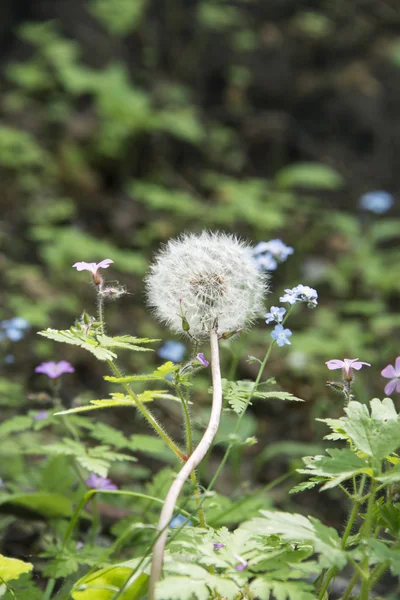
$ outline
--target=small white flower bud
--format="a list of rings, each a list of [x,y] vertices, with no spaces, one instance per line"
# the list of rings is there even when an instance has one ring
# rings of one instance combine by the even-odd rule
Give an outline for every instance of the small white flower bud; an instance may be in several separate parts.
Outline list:
[[[146,284],[148,304],[154,309],[156,317],[176,333],[185,333],[199,340],[207,338],[212,327],[217,327],[220,334],[237,331],[251,324],[263,310],[263,297],[267,289],[267,279],[265,273],[260,273],[253,259],[250,247],[231,234],[203,232],[199,235],[185,234],[176,239],[170,240],[157,256],[146,279]]]

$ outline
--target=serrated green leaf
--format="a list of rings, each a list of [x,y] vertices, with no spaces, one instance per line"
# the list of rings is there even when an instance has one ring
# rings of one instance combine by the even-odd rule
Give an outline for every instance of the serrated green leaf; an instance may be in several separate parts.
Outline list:
[[[43,331],[37,333],[42,336],[60,342],[79,346],[95,355],[100,360],[113,360],[118,357],[116,354],[107,349],[100,346],[98,341],[88,337],[82,332],[74,332],[70,330],[57,330],[49,328]]]
[[[257,391],[254,395],[254,397],[265,399],[273,398],[281,400],[304,402],[305,401],[301,399],[288,392],[279,391],[261,392]]]
[[[374,399],[370,402],[371,408],[371,415],[369,412],[367,406],[356,402],[350,402],[345,409],[347,417],[340,419],[343,431],[349,436],[357,447],[368,455],[379,461],[398,449],[400,446],[400,421],[393,404],[393,401],[389,398],[385,398],[384,400]]]
[[[287,541],[301,543],[308,542],[313,545],[315,552],[319,554],[319,561],[322,567],[335,567],[342,569],[347,561],[345,552],[341,548],[340,539],[337,531],[324,525],[318,520],[311,517],[310,518],[294,513],[275,512],[262,510],[260,512],[261,516],[243,524],[243,527],[259,535],[279,535]]]
[[[11,580],[17,579],[24,573],[28,573],[33,569],[33,565],[18,559],[10,558],[0,554],[0,580],[3,582],[7,582]]]
[[[113,383],[127,383],[140,381],[163,380],[167,376],[178,370],[179,370],[180,366],[173,363],[169,361],[156,369],[153,373],[147,374],[143,374],[121,377],[105,376],[104,379]]]
[[[103,334],[101,335],[97,335],[96,337],[98,341],[103,348],[118,348],[136,351],[147,352],[153,352],[154,350],[150,348],[143,348],[137,345],[138,341],[141,342],[141,338],[135,338],[131,336],[110,337]],[[136,344],[131,342],[130,340],[138,340]],[[143,341],[147,338],[142,338]]]
[[[269,579],[267,575],[263,577],[258,577],[253,581],[250,584],[249,588],[253,595],[261,600],[315,600],[314,586],[303,581],[276,581]]]
[[[300,473],[327,478],[328,480],[321,489],[324,490],[332,488],[338,485],[343,481],[351,477],[361,473],[366,473],[373,477],[373,472],[366,461],[358,456],[348,448],[343,449],[331,449],[327,450],[328,456],[319,455],[319,456],[304,457],[303,460],[306,466],[304,469],[296,469]]]
[[[210,596],[210,590],[219,594],[227,600],[234,600],[240,589],[232,580],[209,573],[206,569],[198,565],[191,563],[175,560],[165,565],[165,570],[174,574],[166,577],[156,586],[156,596],[157,600],[176,600],[177,596],[181,600],[193,600],[194,597],[200,600],[208,600]]]
[[[315,478],[315,480],[311,480],[300,483],[296,485],[290,490],[289,489],[289,494],[293,494],[298,493],[312,489],[318,485],[320,483],[324,481],[324,479],[322,478]]]

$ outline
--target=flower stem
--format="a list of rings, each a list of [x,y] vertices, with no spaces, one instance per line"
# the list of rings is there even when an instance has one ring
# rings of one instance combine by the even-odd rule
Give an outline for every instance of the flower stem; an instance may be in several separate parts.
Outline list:
[[[188,458],[192,454],[193,450],[192,431],[189,411],[187,401],[184,397],[180,388],[178,384],[176,387],[179,396],[181,400],[185,420],[186,440],[186,449]],[[191,472],[190,477],[194,487],[194,492],[196,504],[197,507],[199,520],[201,527],[206,528],[206,523],[204,510],[200,506],[201,496],[198,479],[195,471]]]
[[[361,531],[363,540],[367,540],[370,536],[373,518],[373,514],[375,509],[375,501],[378,483],[372,479],[371,487],[369,495],[366,515],[364,524]],[[360,596],[360,600],[368,600],[371,583],[371,579],[369,569],[369,564],[368,555],[363,559],[361,567],[364,572],[369,574],[363,577]]]
[[[151,572],[149,584],[149,600],[154,600],[156,585],[161,576],[162,567],[164,552],[168,531],[168,527],[172,517],[177,499],[187,479],[204,457],[210,447],[218,429],[222,407],[222,389],[219,356],[218,337],[216,332],[213,328],[210,333],[212,378],[213,390],[213,398],[210,419],[206,430],[200,442],[176,477],[166,497],[157,528],[159,535],[154,545]]]
[[[182,461],[186,461],[187,457],[163,429],[152,414],[144,405],[128,384],[122,382],[122,385],[129,396],[135,403],[138,409],[158,434],[165,442],[176,456]],[[116,377],[121,378],[121,374],[118,368],[111,360],[106,360],[110,368],[116,376]]]

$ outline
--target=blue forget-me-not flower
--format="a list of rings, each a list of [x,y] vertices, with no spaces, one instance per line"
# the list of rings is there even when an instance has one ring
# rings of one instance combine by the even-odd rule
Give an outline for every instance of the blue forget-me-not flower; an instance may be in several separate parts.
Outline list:
[[[178,341],[168,340],[160,348],[157,353],[160,358],[171,361],[175,363],[181,362],[185,353],[186,348],[185,345]]]
[[[278,346],[282,346],[286,344],[291,345],[291,343],[289,339],[288,338],[292,336],[292,331],[289,329],[284,329],[282,325],[278,324],[271,333],[272,338],[276,340]]]
[[[359,201],[359,205],[361,209],[373,212],[377,214],[382,214],[388,211],[392,207],[394,203],[394,199],[392,195],[386,191],[380,190],[375,191],[367,192],[360,197]]]

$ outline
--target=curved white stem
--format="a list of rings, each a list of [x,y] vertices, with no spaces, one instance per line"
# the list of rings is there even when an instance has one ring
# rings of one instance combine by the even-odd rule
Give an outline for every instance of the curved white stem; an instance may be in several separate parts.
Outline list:
[[[210,335],[213,396],[212,407],[210,418],[207,428],[200,442],[176,477],[166,497],[160,517],[157,530],[159,534],[153,548],[152,563],[149,587],[149,600],[155,600],[155,592],[156,584],[161,576],[163,559],[169,525],[172,518],[176,502],[183,487],[190,474],[200,463],[206,454],[210,447],[218,429],[219,425],[222,407],[222,394],[221,377],[219,359],[218,337],[216,331],[212,329]]]

